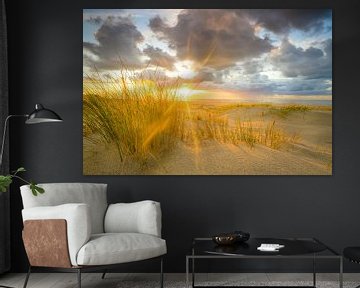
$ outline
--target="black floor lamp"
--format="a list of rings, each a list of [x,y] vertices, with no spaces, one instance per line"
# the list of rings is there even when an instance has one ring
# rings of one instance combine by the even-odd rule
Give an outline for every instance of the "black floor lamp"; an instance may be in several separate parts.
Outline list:
[[[8,123],[11,118],[20,117],[27,118],[25,122],[27,124],[36,124],[50,122],[61,122],[63,121],[61,117],[55,112],[51,110],[46,108],[41,104],[36,104],[35,106],[35,110],[29,114],[9,115],[5,120],[3,133],[2,144],[0,154],[0,168],[2,165],[2,163],[5,143],[6,139],[6,135]]]
[[[2,166],[3,157],[5,142],[6,144],[7,129],[8,123],[11,118],[21,117],[26,118],[25,123],[28,124],[35,124],[51,122],[52,123],[61,122],[63,121],[61,117],[56,113],[50,109],[44,108],[44,106],[40,104],[36,104],[35,106],[35,110],[29,114],[10,115],[6,117],[4,124],[4,126],[2,142],[0,153],[0,169]],[[9,288],[13,288],[8,286],[4,286],[0,284],[0,287]]]

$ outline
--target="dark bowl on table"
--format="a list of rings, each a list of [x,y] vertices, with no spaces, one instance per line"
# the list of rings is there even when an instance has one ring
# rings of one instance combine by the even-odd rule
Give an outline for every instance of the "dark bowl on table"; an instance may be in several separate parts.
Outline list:
[[[246,241],[250,238],[250,234],[246,232],[240,231],[233,231],[235,232],[227,233],[222,233],[218,235],[213,236],[212,239],[216,244],[221,245],[231,245],[237,243],[241,243]]]
[[[231,245],[237,242],[237,238],[236,234],[221,234],[219,235],[213,236],[212,239],[216,244],[221,245]]]
[[[248,241],[250,237],[250,233],[242,231],[236,231],[232,232],[237,236],[237,242],[243,242]]]

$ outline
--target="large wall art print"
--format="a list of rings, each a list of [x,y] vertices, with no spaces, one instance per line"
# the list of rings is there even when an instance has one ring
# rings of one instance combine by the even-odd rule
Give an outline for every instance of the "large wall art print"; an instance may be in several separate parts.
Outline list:
[[[83,171],[84,175],[332,175],[332,11],[328,9],[83,9]]]

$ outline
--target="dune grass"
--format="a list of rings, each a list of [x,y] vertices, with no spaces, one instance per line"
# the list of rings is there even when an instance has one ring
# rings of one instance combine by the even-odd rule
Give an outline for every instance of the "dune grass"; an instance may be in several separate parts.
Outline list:
[[[84,85],[83,92],[83,136],[91,141],[99,141],[106,144],[116,144],[121,162],[127,157],[133,157],[145,162],[149,157],[156,158],[164,151],[170,149],[174,144],[175,139],[180,136],[183,122],[182,102],[178,100],[176,93],[177,89],[177,83],[166,83],[156,73],[151,80],[143,75],[131,75],[125,71],[119,78],[103,79],[99,77],[90,80]]]
[[[275,107],[273,107],[270,111],[275,114],[282,118],[286,118],[288,117],[290,113],[299,112],[303,114],[303,115],[307,112],[311,110],[310,106],[306,105],[301,105],[293,104],[291,105],[287,105]]]
[[[291,135],[288,134],[276,125],[276,121],[266,121],[262,120],[256,121],[249,119],[245,121],[238,119],[233,123],[226,116],[220,116],[215,113],[211,113],[202,111],[197,111],[192,117],[192,121],[196,124],[194,129],[197,135],[198,139],[207,140],[215,140],[222,143],[230,143],[236,145],[240,145],[244,143],[253,148],[257,144],[263,145],[275,149],[279,149],[289,143],[293,143],[299,140],[300,136],[295,134]],[[184,139],[189,139],[189,136]]]
[[[261,108],[278,113],[285,116],[292,112],[305,112],[309,110],[308,106],[298,105],[274,106],[270,104],[242,103],[200,107],[192,104],[179,97],[178,93],[180,85],[177,81],[170,81],[155,72],[152,76],[132,73],[124,69],[118,77],[105,76],[85,77],[83,89],[83,136],[88,142],[116,147],[120,161],[131,159],[145,164],[149,159],[158,160],[162,154],[173,149],[179,140],[191,145],[198,145],[207,140],[213,140],[223,143],[230,143],[236,145],[245,144],[254,148],[256,144],[264,145],[273,149],[279,149],[289,143],[293,143],[299,139],[299,135],[289,135],[279,127],[275,121],[243,119],[229,120],[226,113],[232,110],[251,108]]]
[[[225,113],[232,110],[241,109],[261,108],[269,108],[273,107],[273,105],[268,103],[235,103],[237,104],[232,104],[216,105],[209,107],[205,108],[210,112],[217,113]]]
[[[286,118],[292,113],[299,112],[297,113],[302,113],[303,117],[308,111],[332,111],[332,107],[330,106],[307,105],[294,104],[291,104],[289,105],[274,105],[270,106],[269,114],[270,113],[278,116],[281,118]]]

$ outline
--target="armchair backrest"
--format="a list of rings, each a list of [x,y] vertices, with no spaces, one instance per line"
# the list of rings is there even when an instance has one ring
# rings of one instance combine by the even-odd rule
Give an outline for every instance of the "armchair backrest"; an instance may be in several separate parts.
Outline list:
[[[104,232],[104,219],[108,204],[107,203],[107,184],[87,183],[51,183],[47,184],[39,184],[39,186],[45,189],[45,193],[34,197],[28,184],[20,187],[24,209],[28,208],[44,206],[55,206],[70,203],[83,203],[88,205],[90,211],[92,227],[92,233],[95,234]]]

